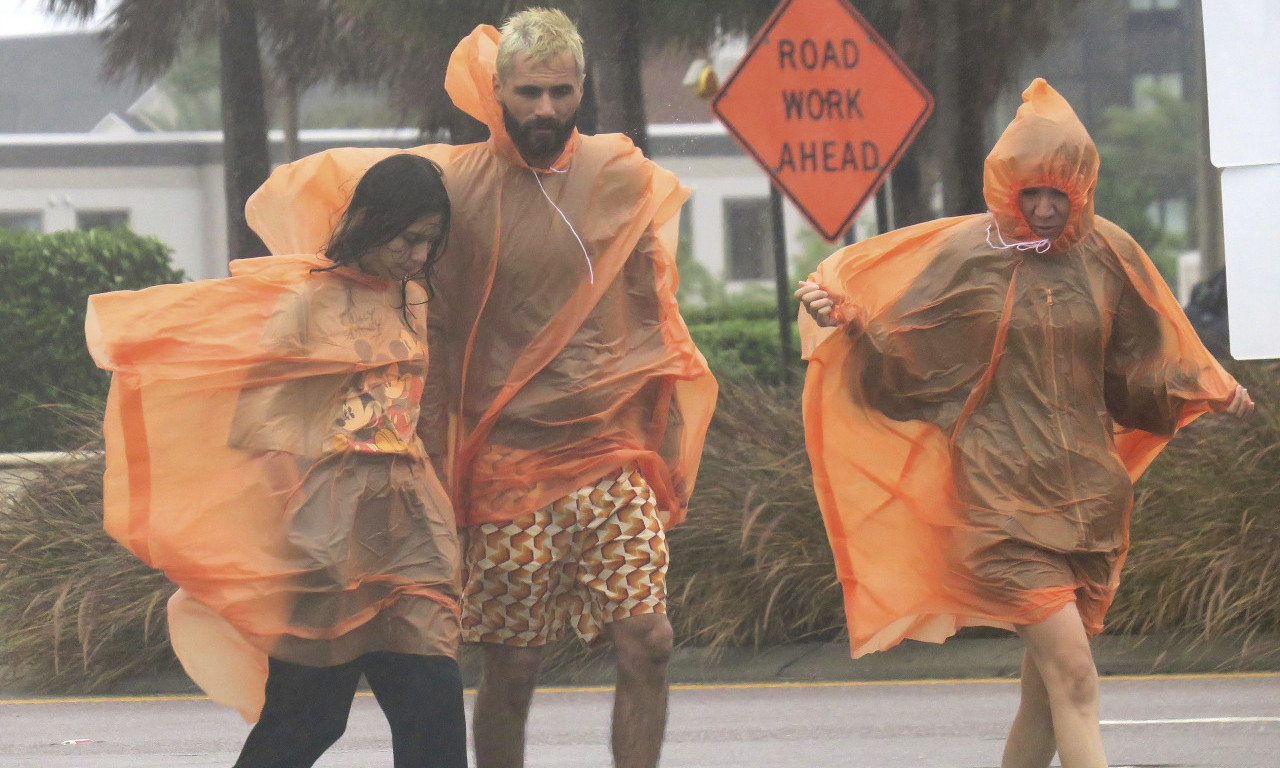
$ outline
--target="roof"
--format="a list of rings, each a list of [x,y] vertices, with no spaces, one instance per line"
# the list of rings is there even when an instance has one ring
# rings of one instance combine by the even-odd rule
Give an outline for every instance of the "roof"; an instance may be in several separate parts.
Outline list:
[[[0,39],[0,133],[73,133],[90,131],[109,113],[123,114],[148,87],[128,79],[119,83],[107,83],[102,78],[103,42],[97,33],[76,33],[41,35]]]
[[[104,81],[101,70],[105,50],[99,32],[75,32],[0,39],[0,143],[6,144],[5,159],[14,160],[8,147],[17,135],[61,134],[57,143],[68,143],[68,134],[99,132],[113,133],[148,132],[156,129],[134,114],[152,84],[140,84],[130,78],[116,84]],[[649,47],[642,63],[646,114],[651,133],[661,134],[664,126],[688,126],[696,133],[713,120],[708,100],[698,98],[680,83],[691,61],[698,56],[697,50],[671,45]],[[335,89],[328,84],[312,88],[304,98],[310,102],[333,97]],[[356,88],[351,91],[369,98],[377,98],[372,90]],[[726,139],[718,136],[716,153],[723,152]]]
[[[222,159],[222,135],[219,131],[129,133],[105,131],[97,133],[34,133],[11,135],[0,134],[0,169],[31,168],[79,168],[164,166],[181,165],[191,166],[220,163]],[[740,156],[741,152],[720,123],[707,123],[649,125],[651,152],[657,158],[678,156],[701,157]],[[313,129],[300,131],[303,153],[308,154],[336,147],[411,147],[422,142],[418,129]],[[284,135],[277,129],[269,132],[269,142],[278,160]]]

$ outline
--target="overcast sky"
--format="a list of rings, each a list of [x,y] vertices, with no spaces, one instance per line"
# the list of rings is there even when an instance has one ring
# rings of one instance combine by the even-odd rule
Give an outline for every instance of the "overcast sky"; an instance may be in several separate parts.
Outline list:
[[[0,0],[0,37],[6,37],[56,32],[62,32],[93,28],[93,24],[85,25],[68,20],[61,20],[46,16],[40,9],[43,3],[38,0]],[[108,10],[116,4],[117,0],[102,0],[98,4]],[[100,12],[99,19],[105,18],[106,14]]]

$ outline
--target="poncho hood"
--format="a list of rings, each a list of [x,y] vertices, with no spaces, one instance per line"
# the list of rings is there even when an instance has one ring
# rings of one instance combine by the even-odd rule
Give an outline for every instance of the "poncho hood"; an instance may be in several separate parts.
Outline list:
[[[445,77],[445,88],[457,108],[488,126],[494,148],[514,165],[528,167],[513,142],[504,124],[502,108],[494,93],[493,82],[496,75],[496,58],[501,34],[494,26],[482,24],[478,26],[456,46],[450,58]],[[566,144],[564,151],[550,167],[554,170],[561,170],[567,165],[579,142],[580,136],[575,128]]]
[[[1045,186],[1056,188],[1067,194],[1070,200],[1070,213],[1063,234],[1051,244],[1051,251],[1068,250],[1094,229],[1094,194],[1098,180],[1099,157],[1094,143],[1068,102],[1042,78],[1036,78],[1022,94],[1023,103],[985,161],[984,178],[984,197],[1003,238],[1009,242],[1038,240],[1019,210],[1018,197],[1022,189]]]

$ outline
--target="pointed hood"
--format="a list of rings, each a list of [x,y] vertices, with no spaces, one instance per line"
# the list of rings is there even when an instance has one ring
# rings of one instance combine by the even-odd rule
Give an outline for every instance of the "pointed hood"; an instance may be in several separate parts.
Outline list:
[[[1023,103],[985,161],[984,180],[984,198],[1000,229],[1001,236],[1009,242],[1037,240],[1020,211],[1018,201],[1019,193],[1026,188],[1046,186],[1062,190],[1070,199],[1070,211],[1064,232],[1052,245],[1052,251],[1067,250],[1093,230],[1094,224],[1094,194],[1098,177],[1099,158],[1094,143],[1071,107],[1043,78],[1036,78],[1023,93]]]
[[[505,127],[502,108],[494,93],[493,85],[496,74],[496,58],[501,34],[494,26],[482,24],[478,26],[456,46],[450,58],[445,77],[445,88],[455,106],[486,125],[490,132],[491,140],[498,152],[515,165],[527,167]],[[576,129],[570,137],[563,152],[551,167],[555,170],[562,170],[567,164],[578,144],[579,135]]]

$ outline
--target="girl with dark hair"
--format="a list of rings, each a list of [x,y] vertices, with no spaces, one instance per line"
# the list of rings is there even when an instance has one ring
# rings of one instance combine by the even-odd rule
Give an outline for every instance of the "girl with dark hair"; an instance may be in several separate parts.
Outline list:
[[[104,515],[107,532],[181,587],[168,604],[172,646],[189,674],[215,699],[238,709],[247,721],[256,721],[236,764],[239,768],[310,765],[342,735],[357,684],[363,673],[391,725],[395,766],[456,768],[467,764],[461,680],[456,660],[458,637],[458,548],[451,507],[416,433],[427,365],[426,310],[432,268],[446,246],[451,206],[437,164],[407,152],[379,161],[363,174],[322,255],[274,256],[233,262],[230,278],[92,296],[85,331],[96,362],[115,373],[105,426],[109,467],[105,478]]]
[[[439,166],[429,159],[418,155],[405,153],[390,156],[370,167],[356,187],[349,205],[323,252],[334,265],[320,269],[327,272],[340,266],[356,267],[370,274],[407,283],[411,278],[421,280],[430,296],[430,277],[436,262],[447,244],[451,208]],[[415,249],[428,243],[421,263],[416,262]]]

